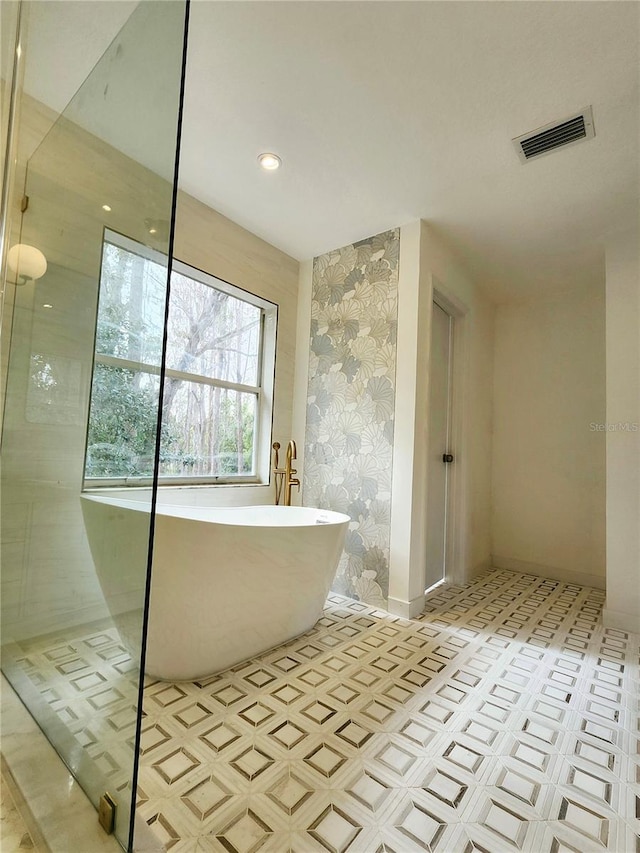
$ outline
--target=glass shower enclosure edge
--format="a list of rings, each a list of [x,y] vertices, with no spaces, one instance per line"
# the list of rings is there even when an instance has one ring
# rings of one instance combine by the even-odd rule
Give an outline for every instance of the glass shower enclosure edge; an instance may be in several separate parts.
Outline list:
[[[143,671],[156,494],[169,279],[172,253],[189,7],[188,0],[139,3],[27,163],[26,194],[29,201],[20,221],[19,242],[39,250],[46,257],[46,271],[40,276],[13,274],[13,319],[5,377],[6,401],[3,426],[0,507],[2,562],[2,670],[96,808],[104,796],[115,803],[114,833],[124,849],[133,850],[137,772],[142,713]],[[81,497],[89,410],[101,394],[108,399],[138,400],[143,387],[148,422],[135,451],[153,463],[153,483],[130,518],[122,508],[96,503],[89,514]],[[98,302],[106,286],[119,295],[109,332],[115,346],[157,358],[157,375],[153,383],[139,371],[111,372],[99,388],[93,367]],[[153,249],[165,259],[163,275],[151,283],[136,269],[103,271],[103,229],[112,228]],[[117,416],[101,424],[103,444],[116,446],[120,438]],[[30,25],[46,27],[49,4],[32,4]]]

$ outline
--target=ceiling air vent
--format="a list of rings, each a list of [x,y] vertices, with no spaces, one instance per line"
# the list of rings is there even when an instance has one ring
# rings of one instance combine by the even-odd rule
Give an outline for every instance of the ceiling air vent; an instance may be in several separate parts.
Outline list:
[[[513,139],[519,158],[523,163],[552,151],[558,148],[570,145],[593,137],[595,133],[591,105],[579,113],[561,121],[552,123],[520,136]]]

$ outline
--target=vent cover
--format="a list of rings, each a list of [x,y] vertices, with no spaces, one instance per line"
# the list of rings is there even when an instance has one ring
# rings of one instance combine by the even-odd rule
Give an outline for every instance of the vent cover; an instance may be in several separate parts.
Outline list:
[[[513,139],[519,158],[523,163],[548,153],[558,148],[570,145],[593,137],[595,133],[591,105],[580,112],[561,121],[549,124]]]

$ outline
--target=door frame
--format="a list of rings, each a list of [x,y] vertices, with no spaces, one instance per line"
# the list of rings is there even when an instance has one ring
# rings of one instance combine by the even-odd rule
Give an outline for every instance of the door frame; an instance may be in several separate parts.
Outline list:
[[[456,326],[455,319],[434,294],[430,304],[431,317],[428,374],[427,416],[428,420],[426,435],[427,455],[426,511],[425,516],[425,593],[433,590],[445,581],[449,557],[447,544],[450,528],[449,503],[452,475],[452,465],[444,462],[443,454],[451,452],[453,442],[452,437],[453,346]],[[434,399],[434,379],[438,383],[438,400]],[[437,440],[431,431],[437,426]],[[432,501],[431,488],[436,491]],[[436,543],[441,544],[441,550],[436,548]],[[432,535],[436,541],[431,542]]]
[[[450,356],[450,447],[447,452],[453,453],[454,461],[449,467],[447,488],[445,556],[445,571],[443,581],[447,583],[463,583],[467,581],[465,568],[466,564],[467,536],[465,520],[466,514],[467,490],[466,413],[465,409],[468,348],[468,307],[442,283],[435,275],[431,274],[432,298],[430,308],[429,335],[431,339],[431,320],[434,302],[452,318],[452,335],[453,339]],[[425,483],[428,483],[429,461],[425,459]],[[430,384],[431,368],[429,364],[428,387]],[[431,420],[428,416],[427,436]]]

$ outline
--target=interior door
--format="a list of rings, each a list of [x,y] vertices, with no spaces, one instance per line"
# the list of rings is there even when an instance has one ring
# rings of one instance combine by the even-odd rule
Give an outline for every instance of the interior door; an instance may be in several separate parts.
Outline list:
[[[433,306],[430,358],[429,424],[427,518],[427,544],[425,588],[429,588],[444,579],[446,567],[447,514],[447,499],[449,463],[444,460],[450,449],[451,354],[452,350],[453,318],[434,301]]]

